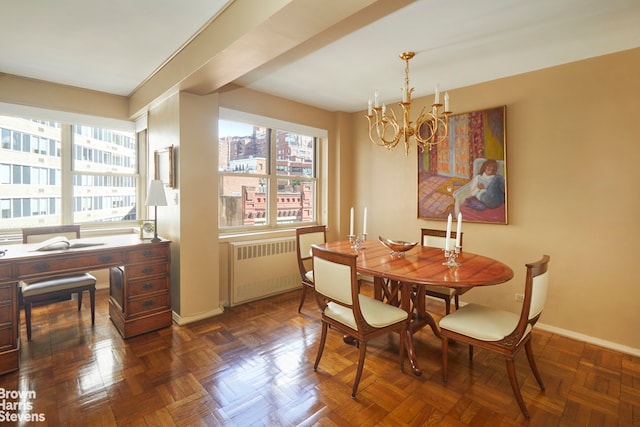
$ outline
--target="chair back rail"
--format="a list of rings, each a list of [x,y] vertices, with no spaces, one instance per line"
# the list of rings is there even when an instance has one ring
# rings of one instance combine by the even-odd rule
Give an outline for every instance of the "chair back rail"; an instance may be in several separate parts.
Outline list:
[[[422,228],[421,231],[421,244],[424,246],[435,247],[439,248],[444,249],[446,244],[446,231],[444,230]],[[457,236],[457,232],[452,230],[450,238],[450,247],[454,247]],[[462,246],[462,241],[464,233],[462,231],[460,234],[460,243]]]
[[[54,226],[32,227],[22,229],[23,243],[39,243],[54,237],[63,236],[69,239],[75,239],[80,238],[80,225],[58,225]]]

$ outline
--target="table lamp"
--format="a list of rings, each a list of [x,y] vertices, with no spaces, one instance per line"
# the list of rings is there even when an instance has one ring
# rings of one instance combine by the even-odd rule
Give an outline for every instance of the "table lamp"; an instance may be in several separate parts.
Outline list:
[[[146,206],[154,206],[154,236],[151,242],[158,242],[161,240],[158,236],[157,227],[157,206],[167,206],[167,202],[165,193],[164,184],[161,180],[152,180],[149,186],[149,190],[147,194]]]

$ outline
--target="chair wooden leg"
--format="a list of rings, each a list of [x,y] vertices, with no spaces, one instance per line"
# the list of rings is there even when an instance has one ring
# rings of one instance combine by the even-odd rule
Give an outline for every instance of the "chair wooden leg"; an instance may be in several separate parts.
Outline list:
[[[457,311],[459,308],[459,296],[456,294],[454,297],[455,307]]]
[[[469,361],[472,362],[473,358],[474,351],[474,347],[471,345],[469,345],[469,352],[468,350],[469,356]]]
[[[306,294],[308,287],[307,285],[303,284],[302,286],[302,290],[301,299],[299,304],[298,311],[300,313],[305,300]]]
[[[31,339],[32,333],[31,324],[31,320],[32,302],[29,300],[24,300],[25,320],[26,324],[27,336],[29,342]]]
[[[96,324],[95,323],[95,289],[90,289],[89,291],[90,295],[90,299],[91,317],[92,325]]]
[[[322,326],[321,337],[318,352],[314,366],[314,371],[317,370],[318,365],[322,356],[326,340],[327,333],[328,329],[328,324],[324,322],[322,322]]]
[[[520,388],[517,379],[514,360],[510,358],[506,358],[506,362],[509,379],[511,384],[514,395],[523,414],[527,419],[530,417],[521,394]]]
[[[77,293],[78,311],[80,311],[81,310],[82,302],[83,291],[80,291],[78,292]]]
[[[358,386],[362,375],[364,363],[367,347],[367,342],[363,340],[360,346],[359,359],[357,371],[352,392],[352,398],[355,398]]]
[[[446,315],[450,314],[450,308],[451,302],[450,298],[446,297],[444,298],[445,302],[445,307]]]
[[[407,332],[407,328],[405,327],[400,331],[399,338],[399,351],[400,371],[403,372],[404,370],[405,348],[405,343],[406,341],[405,336]]]
[[[541,390],[545,391],[545,387],[536,365],[534,357],[530,340],[525,343],[525,348],[528,361],[532,371],[541,389]]]
[[[441,340],[442,342],[442,370],[443,380],[445,383],[448,382],[448,338],[444,335]]]

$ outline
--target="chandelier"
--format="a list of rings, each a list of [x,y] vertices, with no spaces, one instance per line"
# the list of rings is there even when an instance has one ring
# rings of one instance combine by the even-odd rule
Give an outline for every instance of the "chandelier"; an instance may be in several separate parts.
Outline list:
[[[411,95],[414,89],[409,87],[409,60],[415,56],[415,52],[403,52],[400,57],[405,63],[405,84],[401,89],[403,101],[399,103],[403,112],[403,125],[400,125],[393,110],[388,114],[387,109],[384,102],[380,107],[378,91],[374,93],[374,105],[369,99],[368,104],[367,118],[369,123],[369,137],[374,144],[385,147],[390,150],[396,147],[400,140],[404,139],[405,155],[408,156],[411,136],[415,137],[416,145],[423,151],[427,146],[429,150],[447,137],[448,131],[448,120],[451,113],[449,109],[449,93],[444,93],[444,105],[440,101],[440,96],[438,86],[435,90],[435,98],[430,111],[426,112],[424,107],[415,122],[415,124],[411,122],[410,112],[411,108]],[[444,106],[444,111],[439,110]]]

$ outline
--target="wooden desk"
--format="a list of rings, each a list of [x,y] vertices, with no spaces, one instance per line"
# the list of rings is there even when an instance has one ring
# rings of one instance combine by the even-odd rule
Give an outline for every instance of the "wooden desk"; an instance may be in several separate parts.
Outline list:
[[[408,356],[415,374],[420,375],[412,337],[414,332],[429,324],[435,335],[441,338],[438,324],[426,310],[426,297],[424,285],[443,286],[455,288],[462,294],[473,287],[500,284],[513,278],[513,270],[505,264],[491,258],[463,251],[456,260],[462,264],[458,267],[443,266],[444,256],[442,249],[418,245],[405,253],[404,257],[392,256],[387,248],[376,240],[364,242],[364,249],[357,250],[357,271],[374,277],[374,292],[376,298],[405,309],[410,315],[410,323],[407,333],[406,343]],[[348,241],[327,242],[324,247],[339,252],[355,252]]]
[[[109,314],[113,323],[123,337],[127,338],[171,325],[172,319],[170,296],[170,242],[165,240],[155,243],[140,240],[136,234],[82,239],[83,242],[95,242],[101,245],[73,249],[49,251],[35,251],[39,244],[8,245],[6,254],[0,258],[0,374],[19,369],[20,331],[19,281],[61,274],[111,268]]]

